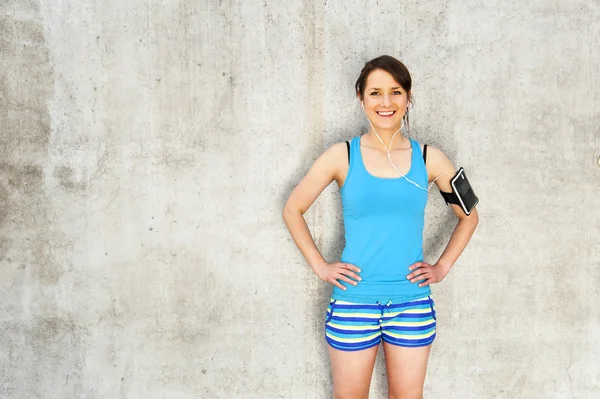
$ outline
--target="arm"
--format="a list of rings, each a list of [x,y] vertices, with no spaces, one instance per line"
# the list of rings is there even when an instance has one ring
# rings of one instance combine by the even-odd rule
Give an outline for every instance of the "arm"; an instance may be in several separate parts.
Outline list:
[[[458,205],[449,204],[458,219],[458,222],[445,249],[435,265],[430,265],[425,262],[418,262],[409,268],[412,272],[407,277],[413,283],[421,280],[419,286],[424,286],[442,281],[449,272],[470,240],[477,226],[479,219],[476,207],[467,217]],[[427,166],[428,176],[430,181],[441,174],[456,169],[448,158],[439,149],[428,147],[427,160]],[[437,179],[435,183],[441,191],[448,192],[453,191],[450,182],[455,173],[449,173]]]
[[[320,193],[334,180],[341,181],[341,176],[347,169],[347,151],[345,143],[339,143],[332,146],[318,158],[304,177],[291,193],[283,209],[283,219],[294,241],[313,271],[321,280],[331,283],[343,289],[347,289],[337,280],[342,280],[351,284],[356,285],[349,277],[360,281],[359,276],[353,272],[361,272],[356,266],[339,262],[328,264],[317,248],[305,220],[303,215],[314,202]]]

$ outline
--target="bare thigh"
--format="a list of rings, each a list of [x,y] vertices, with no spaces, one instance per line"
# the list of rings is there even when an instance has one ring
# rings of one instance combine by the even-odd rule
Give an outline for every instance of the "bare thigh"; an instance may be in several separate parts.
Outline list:
[[[371,379],[378,348],[378,345],[371,348],[358,351],[342,351],[334,348],[328,345],[333,379],[333,383],[334,399],[364,399],[368,398]]]
[[[384,349],[388,381],[388,399],[421,399],[423,396],[423,388],[431,346],[417,347],[403,347],[394,345],[384,342]]]

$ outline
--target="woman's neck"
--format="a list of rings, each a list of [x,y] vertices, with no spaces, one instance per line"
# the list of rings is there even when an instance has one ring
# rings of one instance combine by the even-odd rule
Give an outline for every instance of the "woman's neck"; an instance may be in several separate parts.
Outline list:
[[[385,147],[389,148],[390,151],[396,149],[403,149],[407,147],[410,148],[410,146],[406,144],[410,142],[405,138],[402,132],[397,129],[377,129],[375,134],[375,131],[372,126],[366,136],[368,137],[370,144],[376,147],[379,146],[383,147],[380,141],[377,137],[376,133],[378,134]]]

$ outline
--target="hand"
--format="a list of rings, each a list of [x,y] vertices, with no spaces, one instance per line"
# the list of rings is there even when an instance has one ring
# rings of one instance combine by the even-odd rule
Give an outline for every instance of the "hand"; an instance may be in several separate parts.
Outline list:
[[[347,263],[338,262],[334,263],[324,263],[314,268],[314,271],[321,280],[332,284],[346,291],[346,287],[341,284],[338,280],[344,281],[353,285],[357,285],[357,282],[361,280],[361,277],[356,274],[362,272],[357,266]],[[351,278],[357,281],[354,281],[349,278]]]
[[[431,265],[425,262],[417,262],[409,267],[409,271],[413,272],[407,275],[407,279],[412,283],[420,281],[422,282],[417,285],[421,287],[427,286],[433,283],[439,283],[445,278],[449,271],[449,268],[445,268],[439,265]]]

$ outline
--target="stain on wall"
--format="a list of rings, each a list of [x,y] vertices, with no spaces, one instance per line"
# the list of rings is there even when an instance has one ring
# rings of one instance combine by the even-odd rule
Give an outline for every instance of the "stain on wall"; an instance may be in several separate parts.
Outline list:
[[[65,385],[71,394],[76,394],[76,376],[81,368],[81,356],[78,352],[82,329],[73,322],[69,315],[60,310],[56,293],[65,269],[65,263],[61,264],[57,255],[67,244],[53,224],[53,213],[45,183],[44,169],[47,165],[51,130],[51,120],[48,105],[53,93],[53,75],[38,2],[10,1],[0,5],[0,149],[0,269],[2,273],[0,288],[2,292],[0,330],[0,351],[5,354],[0,359],[1,380],[0,396],[5,397],[56,397],[52,390]]]

